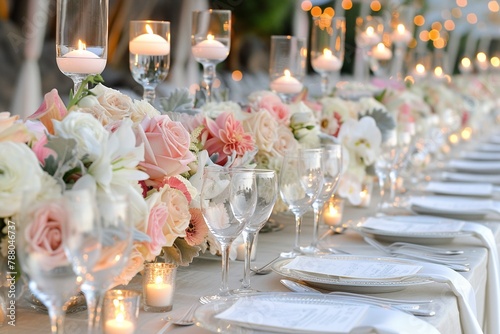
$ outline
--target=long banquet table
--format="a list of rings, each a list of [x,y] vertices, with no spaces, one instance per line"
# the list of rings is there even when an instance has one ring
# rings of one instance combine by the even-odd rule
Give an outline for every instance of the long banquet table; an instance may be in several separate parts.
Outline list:
[[[187,267],[180,267],[177,272],[175,297],[173,310],[167,313],[146,313],[141,308],[137,333],[157,333],[165,323],[165,319],[169,316],[181,315],[201,296],[218,292],[221,274],[220,257],[214,256],[202,255]],[[434,317],[421,317],[432,324],[442,333],[456,334],[462,332],[456,298],[446,284],[438,283],[431,283],[422,285],[411,286],[400,291],[376,294],[385,297],[405,299],[432,299],[437,313]],[[487,270],[487,251],[474,237],[461,237],[454,240],[452,244],[443,246],[463,249],[470,262],[471,271],[462,273],[474,288],[477,304],[479,323],[483,323],[484,313],[486,276]],[[280,214],[273,217],[285,227],[280,231],[261,233],[258,238],[256,258],[252,265],[260,266],[275,258],[279,253],[291,248],[294,235],[294,220],[291,215]],[[29,308],[22,299],[17,308],[16,327],[7,327],[7,333],[50,333],[48,315]],[[355,232],[349,230],[344,233],[330,236],[326,241],[331,245],[351,253],[362,255],[384,255],[370,246]],[[267,275],[252,275],[252,286],[260,291],[289,291],[279,283],[281,276],[273,272]],[[86,333],[86,311],[67,315],[64,331],[73,334]],[[346,207],[343,221],[354,220],[371,215],[375,212],[377,202],[376,195],[369,208]],[[230,266],[229,284],[231,288],[238,288],[243,269],[243,261],[231,261]],[[186,327],[172,326],[166,330],[172,333],[208,333],[208,331],[195,325]],[[500,230],[497,221],[492,219],[481,222],[493,230],[497,243],[500,239]],[[141,290],[139,275],[125,288]],[[306,215],[304,222],[304,232],[311,231],[311,215]]]

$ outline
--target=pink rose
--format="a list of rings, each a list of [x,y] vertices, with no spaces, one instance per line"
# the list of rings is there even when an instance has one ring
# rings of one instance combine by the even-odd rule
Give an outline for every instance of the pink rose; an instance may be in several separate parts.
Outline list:
[[[166,239],[163,233],[162,229],[167,220],[168,214],[167,204],[160,202],[153,206],[150,210],[148,219],[148,223],[146,233],[152,240],[146,245],[150,253],[155,256],[159,255],[163,247],[166,243]]]
[[[248,151],[252,151],[254,148],[254,141],[251,135],[245,132],[241,123],[235,119],[233,114],[229,112],[224,112],[218,116],[215,120],[209,118],[205,118],[205,132],[208,132],[205,148],[208,151],[209,155],[218,154],[218,158],[215,163],[223,165],[227,162],[227,158],[234,152],[241,157]]]
[[[10,112],[0,112],[0,141],[9,141],[18,142],[22,143],[30,140],[30,136],[27,128],[24,124],[17,122],[19,116],[10,116]]]
[[[45,165],[45,161],[50,155],[54,155],[55,157],[56,153],[53,150],[48,148],[45,146],[48,142],[47,136],[46,135],[42,135],[42,136],[37,142],[33,144],[32,149],[36,156],[39,162],[43,165]]]
[[[39,206],[32,213],[32,220],[25,232],[25,237],[30,247],[32,252],[40,255],[40,261],[43,261],[42,265],[47,271],[67,262],[63,246],[63,225],[66,220],[66,213],[63,207],[56,201],[52,201]]]
[[[28,117],[29,120],[40,120],[45,126],[50,134],[54,134],[54,129],[52,121],[54,119],[60,121],[65,117],[68,112],[64,103],[58,94],[58,92],[56,89],[52,89],[49,93],[45,94],[43,102],[39,108],[35,113]]]
[[[189,150],[190,144],[190,133],[183,127],[181,123],[172,121],[167,115],[162,115],[151,118],[146,117],[138,128],[137,139],[137,144],[144,143],[145,151],[145,161],[140,163],[140,165],[150,177],[152,180],[161,179],[166,176],[171,176],[180,174],[189,171],[188,164],[194,161],[196,158],[193,153]]]

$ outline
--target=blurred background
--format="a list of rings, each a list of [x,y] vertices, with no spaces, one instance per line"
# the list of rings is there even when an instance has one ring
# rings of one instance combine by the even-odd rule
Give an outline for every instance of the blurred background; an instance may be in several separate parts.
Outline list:
[[[477,71],[500,69],[500,6],[498,0],[420,0],[412,1],[378,0],[276,0],[148,0],[139,2],[131,0],[109,0],[109,49],[107,66],[103,74],[107,86],[125,91],[136,98],[142,95],[142,88],[131,77],[128,66],[128,25],[130,20],[139,19],[165,20],[171,22],[172,50],[169,78],[157,89],[157,96],[164,96],[177,87],[189,87],[195,90],[201,79],[201,69],[190,54],[191,11],[208,8],[232,10],[233,24],[230,56],[217,67],[219,81],[213,86],[230,99],[242,102],[249,93],[258,89],[268,89],[269,40],[271,35],[293,35],[308,38],[310,23],[313,17],[324,15],[345,17],[347,26],[345,47],[346,54],[341,76],[348,78],[355,72],[356,47],[354,36],[356,18],[368,15],[382,16],[389,21],[395,8],[402,6],[411,7],[413,12],[414,37],[409,45],[410,53],[438,50],[446,54],[447,61],[446,70],[449,74],[457,73],[462,58],[467,57],[474,62],[479,53],[484,53],[489,61],[486,68],[480,67]],[[19,75],[26,56],[26,44],[37,43],[36,35],[43,34],[41,52],[37,60],[40,70],[43,94],[56,87],[62,97],[68,94],[73,82],[58,70],[55,58],[55,16],[56,0],[0,0],[0,111],[10,111]],[[309,82],[320,84],[314,72],[309,68]],[[30,12],[29,8],[35,3],[45,9]],[[22,94],[33,94],[27,91]]]

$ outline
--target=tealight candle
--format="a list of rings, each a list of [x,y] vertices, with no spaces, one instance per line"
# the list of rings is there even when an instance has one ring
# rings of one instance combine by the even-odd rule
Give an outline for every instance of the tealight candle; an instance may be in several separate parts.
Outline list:
[[[369,25],[366,30],[360,33],[360,38],[359,36],[361,43],[365,46],[370,46],[375,45],[381,41],[381,37],[376,33],[374,28],[370,26]]]
[[[170,52],[170,43],[166,39],[159,35],[154,33],[150,26],[147,23],[146,26],[147,34],[142,34],[136,37],[129,42],[129,51],[133,54],[144,55],[159,56],[168,55]]]
[[[155,282],[151,284],[147,284],[145,294],[146,292],[146,298],[148,305],[153,306],[161,307],[163,306],[167,306],[172,304],[173,296],[173,288],[171,284],[163,283],[162,277],[156,277]]]
[[[116,315],[116,319],[111,319],[106,321],[104,325],[104,333],[107,334],[133,334],[135,330],[135,326],[131,321],[124,319],[124,315],[120,313]]]
[[[218,60],[222,61],[228,56],[229,52],[229,48],[219,41],[215,40],[213,35],[208,34],[207,39],[197,44],[192,47],[192,51],[195,58],[205,59],[210,60]]]
[[[94,53],[90,51],[86,50],[85,44],[79,40],[78,49],[73,50],[67,53],[61,57],[57,57],[56,61],[59,68],[63,73],[82,74],[100,74],[104,69],[106,65],[106,59],[101,58]]]
[[[323,220],[326,225],[333,226],[339,225],[342,219],[342,211],[333,202],[329,202],[323,212]]]
[[[371,54],[374,59],[381,60],[381,61],[390,60],[392,57],[392,51],[388,48],[382,43],[378,43],[375,47],[372,48],[372,50]]]
[[[463,57],[459,65],[459,69],[461,73],[467,74],[472,72],[472,69],[473,71],[471,60],[467,57]]]
[[[406,44],[410,42],[412,38],[411,32],[407,30],[403,24],[398,24],[396,29],[393,33],[392,36],[392,41],[395,43],[402,43]]]
[[[371,196],[370,192],[368,188],[364,188],[360,193],[361,201],[359,205],[361,207],[368,207],[370,204],[371,200]]]
[[[303,85],[300,81],[293,77],[291,75],[289,70],[285,70],[284,75],[272,81],[270,85],[270,89],[278,93],[289,94],[295,94],[299,93],[302,89]]]
[[[328,49],[324,49],[322,54],[312,60],[312,66],[315,70],[320,71],[337,71],[342,67],[342,63],[336,56],[332,54],[332,51]]]

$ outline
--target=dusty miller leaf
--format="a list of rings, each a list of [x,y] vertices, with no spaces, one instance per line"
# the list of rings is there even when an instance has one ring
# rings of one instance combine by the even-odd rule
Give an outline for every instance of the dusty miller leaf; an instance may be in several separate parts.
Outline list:
[[[171,247],[164,247],[163,250],[166,262],[170,262],[176,264],[180,266],[186,266],[190,264],[194,258],[198,256],[201,250],[200,246],[189,246],[185,240],[181,238],[177,238],[174,243]]]
[[[396,127],[395,119],[388,113],[382,110],[378,109],[374,109],[365,115],[360,115],[359,119],[366,116],[371,116],[375,121],[377,126],[381,132],[382,136],[382,141],[383,141],[387,140],[388,132]]]
[[[193,109],[193,99],[189,95],[189,90],[186,88],[176,88],[171,94],[164,98],[160,99],[161,106],[164,112],[178,112]]]
[[[69,176],[75,173],[80,173],[85,169],[82,163],[78,158],[76,154],[76,148],[77,142],[73,139],[69,139],[57,137],[50,137],[47,144],[44,146],[55,152],[55,156],[50,154],[45,160],[44,170],[48,173],[53,176],[62,187],[65,188],[66,181]]]

